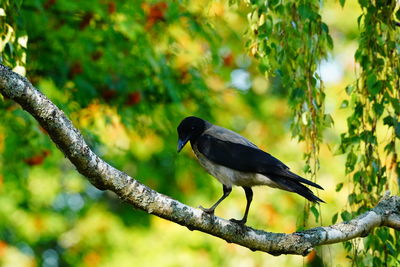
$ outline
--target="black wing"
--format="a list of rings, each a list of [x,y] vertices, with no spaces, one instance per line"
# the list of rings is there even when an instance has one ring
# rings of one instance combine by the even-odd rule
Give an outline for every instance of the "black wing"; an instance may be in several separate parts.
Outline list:
[[[198,150],[211,161],[229,168],[244,172],[251,172],[263,174],[271,178],[283,177],[291,179],[322,189],[322,187],[295,174],[291,172],[287,166],[279,160],[268,153],[257,148],[219,139],[208,134],[204,134],[197,139],[196,145]]]
[[[263,173],[268,171],[273,173],[288,168],[287,166],[277,159],[269,154],[259,149],[240,144],[222,140],[207,134],[200,136],[197,141],[197,149],[210,160],[218,164],[237,170],[244,172],[252,172]]]

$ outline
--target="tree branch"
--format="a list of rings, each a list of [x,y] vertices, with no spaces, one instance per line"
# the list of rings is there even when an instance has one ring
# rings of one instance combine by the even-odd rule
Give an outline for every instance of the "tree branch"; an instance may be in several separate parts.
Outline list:
[[[198,209],[190,207],[159,193],[140,183],[136,180],[111,166],[98,157],[88,146],[80,133],[62,111],[55,106],[49,99],[36,89],[32,85],[27,79],[13,72],[8,68],[0,64],[0,91],[4,96],[13,100],[18,103],[38,121],[61,151],[75,166],[80,173],[89,179],[91,183],[100,189],[113,191],[122,199],[133,206],[146,212],[185,226],[191,230],[198,230],[248,248],[254,251],[259,250],[275,255],[286,254],[293,254],[306,255],[316,246],[341,242],[358,237],[364,237],[376,227],[385,226],[400,230],[400,197],[386,194],[376,207],[352,220],[325,227],[319,227],[300,232],[296,232],[291,234],[266,232],[237,224],[221,218],[207,214]]]

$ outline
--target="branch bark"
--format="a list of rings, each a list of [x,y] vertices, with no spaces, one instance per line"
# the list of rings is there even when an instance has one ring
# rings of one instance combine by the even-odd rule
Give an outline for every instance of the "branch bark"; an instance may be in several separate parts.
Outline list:
[[[114,192],[124,201],[141,210],[187,227],[190,230],[198,230],[223,239],[230,243],[234,243],[248,248],[254,251],[259,250],[275,255],[286,254],[293,254],[306,255],[316,246],[341,242],[358,237],[365,237],[376,227],[385,226],[400,230],[400,197],[386,194],[376,207],[352,220],[325,227],[319,227],[291,234],[267,232],[240,225],[218,217],[207,214],[198,209],[190,207],[159,193],[140,183],[125,173],[118,170],[108,164],[96,155],[88,146],[80,133],[62,111],[55,106],[49,99],[36,89],[32,85],[27,79],[12,71],[0,63],[0,93],[18,103],[38,121],[61,151],[75,166],[80,173],[89,179],[92,184],[102,190],[110,190]]]

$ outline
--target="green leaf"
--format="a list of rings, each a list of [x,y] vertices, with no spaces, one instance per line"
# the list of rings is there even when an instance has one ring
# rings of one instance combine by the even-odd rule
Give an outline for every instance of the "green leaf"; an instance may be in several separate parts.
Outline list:
[[[354,167],[357,161],[357,155],[352,151],[347,155],[347,159],[345,164],[346,170],[346,175],[354,170]]]
[[[362,17],[363,19],[364,14],[361,14],[357,19],[357,24],[359,28],[360,28]]]
[[[327,41],[328,47],[330,49],[333,49],[334,45],[332,37],[329,35],[327,35],[326,39],[327,37]]]
[[[396,114],[399,114],[400,112],[400,102],[398,98],[390,98],[390,101],[393,108]],[[399,48],[399,53],[400,51],[400,46]]]
[[[345,4],[345,0],[339,0],[341,7],[343,8]]]
[[[351,242],[347,241],[343,243],[344,246],[347,251],[351,251],[353,246]],[[350,258],[348,255],[345,257],[351,260],[351,256]]]
[[[310,209],[310,210],[313,214],[315,218],[315,222],[318,222],[319,216],[319,212],[315,206],[312,206]]]
[[[335,191],[338,192],[342,189],[343,185],[343,183],[338,183],[340,184],[337,184]]]
[[[388,239],[388,233],[389,235],[388,231],[385,230],[388,228],[380,228],[376,230],[376,231],[377,236],[381,239],[382,242],[386,242]]]
[[[355,54],[354,57],[357,62],[360,62],[362,57],[362,51],[361,49],[357,49]]]
[[[349,103],[349,101],[347,100],[343,100],[340,106],[340,109],[343,109],[348,107]]]
[[[348,197],[348,202],[351,204],[353,204],[357,202],[356,200],[357,198],[356,199],[356,194],[355,193],[351,193]]]
[[[393,117],[389,115],[387,116],[383,119],[383,121],[384,125],[393,126],[394,126],[395,121],[394,117]]]
[[[356,171],[358,172],[354,173],[353,177],[353,181],[357,183],[359,182],[362,176],[362,171]]]
[[[384,151],[389,152],[387,153],[391,153],[395,152],[395,142],[393,141],[389,143],[385,146]]]
[[[335,224],[337,221],[338,217],[338,213],[335,213],[332,218],[332,224]]]
[[[301,18],[305,20],[305,19],[309,19],[312,20],[317,18],[318,16],[319,15],[315,13],[311,7],[311,6],[304,4],[302,4],[298,6],[298,11]]]
[[[366,83],[368,91],[374,96],[378,93],[378,89],[375,85],[377,81],[377,78],[375,74],[369,74],[367,78]]]
[[[310,18],[310,11],[308,7],[309,6],[307,6],[303,4],[302,4],[298,6],[298,11],[300,16],[304,19]]]
[[[358,1],[361,7],[367,8],[369,3],[369,0],[360,0]]]
[[[348,96],[349,94],[349,97],[354,89],[354,86],[353,85],[350,85],[346,86],[345,90]]]
[[[377,102],[373,103],[373,109],[375,113],[378,116],[376,117],[380,117],[383,113],[384,109],[384,105],[381,103],[375,103]]]
[[[341,217],[343,221],[347,221],[351,220],[352,216],[348,211],[344,211],[341,213]]]
[[[303,172],[306,173],[310,173],[311,171],[311,166],[309,164],[305,164],[305,166],[303,168]]]
[[[322,22],[321,25],[322,30],[326,33],[329,34],[329,29],[326,23]]]

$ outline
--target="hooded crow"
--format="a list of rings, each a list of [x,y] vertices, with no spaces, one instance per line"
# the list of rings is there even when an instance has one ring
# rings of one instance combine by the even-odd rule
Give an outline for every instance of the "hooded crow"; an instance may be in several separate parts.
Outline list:
[[[203,211],[209,214],[213,214],[216,207],[231,193],[233,185],[240,186],[244,189],[247,201],[244,215],[241,220],[231,219],[231,221],[241,224],[246,224],[249,209],[253,195],[252,186],[265,185],[296,193],[311,201],[316,203],[324,201],[314,195],[312,191],[302,184],[306,184],[321,189],[322,187],[290,171],[286,165],[276,158],[260,149],[248,140],[240,135],[230,130],[214,125],[209,122],[197,117],[191,116],[182,120],[177,129],[179,139],[177,149],[179,153],[189,140],[191,146],[200,164],[205,170],[216,178],[223,186],[223,195],[213,206],[207,209],[200,206]]]

